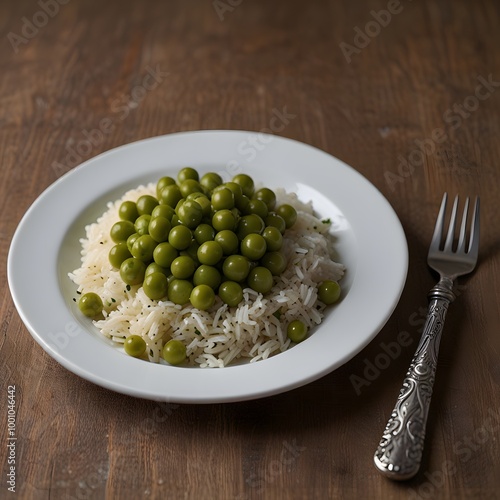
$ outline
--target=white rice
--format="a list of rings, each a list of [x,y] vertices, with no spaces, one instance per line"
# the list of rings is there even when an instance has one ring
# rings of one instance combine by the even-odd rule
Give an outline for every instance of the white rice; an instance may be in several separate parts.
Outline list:
[[[289,203],[297,209],[298,217],[294,226],[285,232],[282,250],[288,262],[287,268],[281,276],[276,277],[272,290],[265,297],[249,288],[244,289],[244,298],[238,307],[229,308],[217,297],[215,305],[208,311],[201,311],[189,305],[180,306],[168,301],[153,301],[146,296],[141,286],[127,287],[109,263],[107,255],[114,244],[109,237],[110,228],[118,219],[118,208],[125,199],[135,201],[143,194],[155,194],[155,183],[126,192],[120,200],[108,204],[108,210],[94,223],[86,227],[86,238],[82,239],[82,265],[69,276],[78,287],[78,293],[96,292],[104,301],[103,319],[93,322],[102,335],[120,344],[131,334],[140,335],[146,342],[149,361],[160,362],[162,346],[172,338],[182,341],[187,347],[188,364],[201,367],[224,367],[238,359],[254,362],[286,350],[292,345],[286,334],[288,322],[299,319],[312,329],[323,320],[325,305],[317,299],[317,285],[325,279],[339,281],[344,273],[344,266],[333,261],[334,252],[329,230],[331,224],[323,222],[314,215],[311,203],[302,203],[294,193],[287,193],[281,189],[276,190],[278,204]]]

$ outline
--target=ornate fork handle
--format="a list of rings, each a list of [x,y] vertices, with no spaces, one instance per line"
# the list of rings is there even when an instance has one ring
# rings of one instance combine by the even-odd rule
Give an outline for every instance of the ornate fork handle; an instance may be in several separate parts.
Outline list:
[[[430,301],[427,318],[421,339],[411,363],[395,406],[374,456],[375,465],[384,475],[392,479],[401,480],[409,479],[417,473],[421,463],[427,418],[431,399],[436,370],[439,347],[446,314],[449,305],[455,298],[452,289],[453,281],[448,278],[441,278],[440,282],[430,291],[429,296]]]

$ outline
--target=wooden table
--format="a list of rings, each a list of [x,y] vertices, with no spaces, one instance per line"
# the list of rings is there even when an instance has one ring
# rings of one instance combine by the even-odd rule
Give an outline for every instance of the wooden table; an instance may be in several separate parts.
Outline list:
[[[500,319],[498,203],[499,198],[500,128],[500,8],[495,0],[328,2],[242,0],[119,2],[45,0],[1,5],[1,227],[1,306],[2,464],[1,498],[8,498],[7,405],[8,387],[15,385],[16,436],[15,487],[19,499],[89,498],[289,499],[366,498],[500,498]],[[269,127],[274,108],[291,116],[277,134],[312,144],[345,161],[370,180],[390,201],[405,228],[410,251],[409,273],[401,301],[380,334],[350,362],[316,382],[284,394],[250,402],[209,405],[163,405],[114,393],[82,380],[59,365],[34,342],[14,308],[6,280],[6,261],[10,240],[21,217],[37,196],[60,176],[88,158],[131,141],[172,132],[205,129],[238,129],[258,131]],[[445,327],[421,473],[407,484],[393,483],[380,476],[372,465],[373,453],[391,411],[421,331],[427,292],[436,280],[426,266],[426,254],[442,192],[481,195],[482,210],[481,256],[476,273],[460,282],[462,292],[452,306]],[[384,346],[403,338],[397,358],[383,364]]]

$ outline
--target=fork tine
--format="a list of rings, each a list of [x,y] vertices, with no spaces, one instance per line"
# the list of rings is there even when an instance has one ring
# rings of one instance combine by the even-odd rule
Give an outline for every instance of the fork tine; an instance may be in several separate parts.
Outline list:
[[[443,197],[438,216],[436,220],[435,228],[431,242],[430,249],[439,250],[442,236],[443,232],[444,221],[447,201],[447,194],[445,191]]]
[[[461,226],[459,239],[457,248],[457,252],[465,252],[466,232],[467,222],[469,203],[469,197],[467,197],[464,208],[463,213]]]
[[[480,213],[480,201],[479,197],[476,197],[473,216],[472,220],[471,233],[470,241],[468,250],[468,254],[473,257],[477,259],[479,247],[480,218],[479,211]]]
[[[456,222],[456,217],[459,199],[457,194],[455,198],[453,206],[446,240],[444,248],[444,252],[452,252],[452,246],[454,237]]]

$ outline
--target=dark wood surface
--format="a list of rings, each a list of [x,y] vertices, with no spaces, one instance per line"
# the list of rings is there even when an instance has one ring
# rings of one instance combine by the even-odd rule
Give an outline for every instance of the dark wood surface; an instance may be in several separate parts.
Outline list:
[[[500,498],[500,346],[499,271],[500,57],[500,5],[494,0],[458,0],[385,2],[224,0],[215,1],[85,1],[3,2],[0,7],[0,144],[1,166],[0,224],[1,372],[1,498],[8,498],[7,386],[16,386],[16,494],[26,499],[95,498],[253,499],[402,498]],[[9,243],[21,217],[38,195],[61,175],[92,156],[128,142],[172,132],[203,129],[238,129],[258,131],[268,127],[274,108],[296,115],[278,134],[312,144],[345,161],[369,179],[390,201],[405,228],[410,251],[409,273],[401,301],[381,333],[350,362],[316,382],[284,394],[250,402],[210,405],[164,405],[117,394],[89,383],[64,369],[36,344],[16,313],[7,285],[6,265]],[[408,483],[393,483],[380,476],[372,465],[372,456],[393,405],[419,337],[427,292],[435,282],[425,258],[442,192],[482,196],[481,258],[475,274],[460,281],[462,293],[451,307],[445,327],[421,473]],[[365,370],[402,331],[409,333],[398,357],[374,375]],[[91,149],[81,145],[86,133],[105,125]],[[142,93],[145,76],[156,70],[156,86]]]

